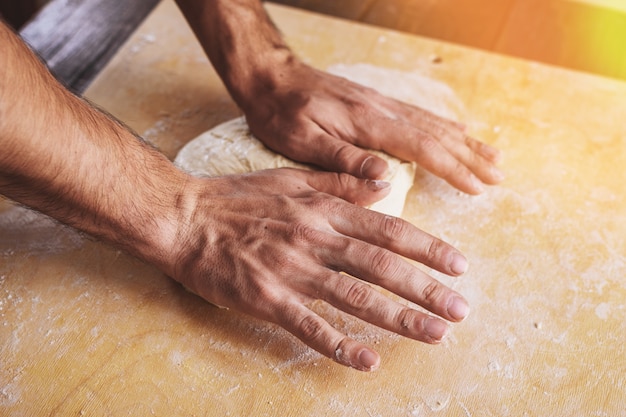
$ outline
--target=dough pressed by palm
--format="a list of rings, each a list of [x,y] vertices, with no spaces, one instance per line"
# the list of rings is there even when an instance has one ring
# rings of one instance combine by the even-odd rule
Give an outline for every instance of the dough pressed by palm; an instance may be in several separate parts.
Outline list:
[[[195,176],[207,176],[211,177],[245,173],[272,168],[290,167],[311,170],[311,166],[296,162],[274,152],[268,148],[251,134],[244,117],[240,117],[219,125],[198,136],[180,150],[174,162],[177,166]],[[385,180],[390,182],[392,186],[390,194],[382,200],[369,207],[373,210],[397,217],[402,214],[407,193],[412,186],[415,172],[414,164],[397,159],[382,152],[370,151],[374,154],[386,160],[389,166],[389,171]]]

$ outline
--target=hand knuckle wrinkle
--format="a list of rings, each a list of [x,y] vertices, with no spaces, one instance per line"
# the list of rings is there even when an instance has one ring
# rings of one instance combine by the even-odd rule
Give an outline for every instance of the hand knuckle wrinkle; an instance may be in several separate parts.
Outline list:
[[[436,301],[439,296],[441,292],[441,285],[436,281],[432,281],[425,286],[422,291],[422,295],[423,299],[426,304],[431,305]]]
[[[353,309],[361,310],[369,306],[371,298],[371,291],[370,287],[364,284],[358,282],[354,282],[348,289],[346,293],[346,301]]]
[[[312,315],[308,315],[302,319],[299,326],[299,330],[301,338],[305,341],[314,341],[320,338],[323,332],[324,324],[323,320],[319,317]]]
[[[427,250],[427,258],[431,260],[434,260],[441,256],[444,248],[442,242],[434,238],[433,238],[430,243]]]
[[[425,133],[423,133],[419,139],[419,148],[422,153],[432,156],[440,147],[439,142],[430,135]]]
[[[396,321],[398,328],[406,330],[407,329],[412,326],[413,318],[413,312],[411,309],[407,308],[402,308],[398,313],[396,317]]]
[[[391,216],[385,216],[384,219],[382,229],[383,235],[386,239],[394,241],[402,239],[406,231],[406,225],[403,220],[399,218]]]
[[[310,242],[316,240],[316,232],[313,228],[306,224],[302,223],[297,223],[292,226],[291,233],[294,242]]]
[[[338,164],[342,166],[351,163],[355,156],[356,150],[352,145],[346,143],[336,148],[334,152],[333,158]]]
[[[395,259],[393,255],[389,252],[381,249],[375,252],[371,259],[372,270],[379,276],[382,278],[383,277],[393,273],[393,268]]]

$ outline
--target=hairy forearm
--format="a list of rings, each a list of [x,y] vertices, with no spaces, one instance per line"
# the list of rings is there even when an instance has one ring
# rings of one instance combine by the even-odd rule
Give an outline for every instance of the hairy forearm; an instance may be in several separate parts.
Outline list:
[[[296,59],[285,43],[263,8],[262,2],[258,0],[176,0],[179,6],[233,98],[239,106],[245,109],[252,97],[259,93],[273,89],[276,79],[281,76],[280,69]]]
[[[181,204],[180,194],[187,177],[176,169],[164,156],[141,141],[120,124],[62,87],[17,36],[0,22],[0,157],[0,192],[16,201],[49,215],[64,223],[111,242],[151,262],[159,261],[171,241],[175,238],[172,217],[177,215],[176,206]]]

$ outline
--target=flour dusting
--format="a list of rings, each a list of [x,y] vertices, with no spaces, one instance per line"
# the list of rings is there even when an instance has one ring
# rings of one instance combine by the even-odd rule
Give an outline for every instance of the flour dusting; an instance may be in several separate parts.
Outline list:
[[[423,75],[417,72],[406,72],[363,63],[352,65],[338,64],[327,68],[328,72],[345,78],[349,80],[374,89],[383,95],[426,109],[442,117],[458,121],[464,112],[464,106],[454,91],[444,82]]]

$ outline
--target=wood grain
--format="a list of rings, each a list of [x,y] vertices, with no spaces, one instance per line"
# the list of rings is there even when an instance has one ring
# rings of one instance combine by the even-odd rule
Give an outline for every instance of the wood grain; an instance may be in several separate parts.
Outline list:
[[[48,65],[59,80],[75,92],[82,93],[92,80],[102,69],[119,48],[160,0],[138,0],[128,1],[106,0],[55,0],[50,3],[27,25],[20,32],[23,37]]]
[[[418,171],[402,217],[459,247],[470,259],[470,270],[458,280],[437,276],[467,297],[473,310],[468,318],[454,326],[444,344],[432,347],[391,334],[319,303],[311,306],[336,327],[380,351],[383,365],[377,373],[365,374],[346,369],[315,353],[280,328],[228,310],[221,310],[195,297],[155,269],[109,247],[20,208],[0,204],[0,415],[13,415],[313,416],[626,416],[626,345],[622,342],[626,329],[626,193],[626,147],[622,120],[626,110],[626,83],[283,7],[268,4],[268,10],[290,44],[303,59],[318,67],[367,65],[386,72],[377,85],[389,85],[413,99],[417,95],[404,80],[419,76],[446,85],[463,106],[457,113],[473,135],[503,150],[506,182],[475,197],[463,195],[428,173]],[[86,96],[153,142],[170,158],[198,133],[240,114],[172,1],[163,0],[87,90]]]

